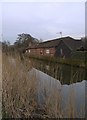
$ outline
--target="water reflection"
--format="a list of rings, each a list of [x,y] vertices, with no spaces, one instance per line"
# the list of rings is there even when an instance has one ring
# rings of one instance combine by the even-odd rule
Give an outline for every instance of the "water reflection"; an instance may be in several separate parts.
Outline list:
[[[81,82],[74,83],[70,85],[64,84],[66,85],[61,85],[61,82],[50,76],[34,68],[29,72],[30,76],[33,76],[34,73],[38,82],[37,85],[38,87],[37,92],[38,100],[38,104],[41,106],[45,104],[47,107],[50,103],[51,106],[50,109],[55,111],[56,109],[56,104],[58,105],[58,109],[60,109],[60,110],[59,114],[63,116],[63,118],[68,118],[72,116],[73,117],[74,115],[74,118],[84,118],[85,116],[85,85],[86,81],[84,80]]]
[[[67,65],[63,64],[53,63],[49,61],[50,62],[44,61],[33,59],[31,59],[33,67],[51,76],[57,79],[58,80],[60,80],[61,84],[69,84],[79,82],[83,80],[83,78],[84,80],[86,76],[85,75],[85,68],[75,66]]]

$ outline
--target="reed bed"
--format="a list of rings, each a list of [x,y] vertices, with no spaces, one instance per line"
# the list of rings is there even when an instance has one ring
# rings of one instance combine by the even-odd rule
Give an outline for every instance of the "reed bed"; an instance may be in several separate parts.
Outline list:
[[[8,56],[4,54],[3,56],[3,60],[2,69],[3,69],[2,74],[2,78],[3,82],[2,87],[3,87],[2,100],[3,118],[26,118],[30,117],[32,113],[35,109],[37,105],[36,100],[36,88],[37,90],[36,85],[37,87],[36,82],[34,77],[31,79],[29,79],[28,70],[31,69],[31,64],[29,69],[29,66],[27,71],[26,67],[27,69],[27,64],[29,65],[28,63],[24,62],[22,64],[21,58],[20,60],[20,56],[15,56],[15,58],[14,58],[10,56]]]
[[[0,120],[2,117],[2,52],[0,48]],[[0,47],[1,49],[1,45]]]
[[[2,95],[2,113],[3,111],[2,117],[5,118],[33,118],[31,117],[38,118],[74,118],[76,117],[75,98],[75,92],[73,89],[70,91],[70,95],[68,100],[68,104],[65,107],[61,106],[62,98],[62,92],[61,94],[62,86],[61,88],[58,92],[58,89],[56,85],[54,89],[50,89],[50,91],[48,87],[45,83],[42,89],[43,93],[40,94],[44,94],[45,98],[45,100],[44,104],[40,107],[38,104],[37,92],[38,90],[38,80],[35,73],[32,74],[32,76],[29,76],[29,72],[32,68],[32,66],[31,62],[27,59],[21,60],[20,56],[18,55],[17,55],[13,57],[3,54],[2,73],[2,86],[3,90]],[[53,85],[49,86],[52,87],[52,86]],[[78,116],[77,117],[78,119]]]

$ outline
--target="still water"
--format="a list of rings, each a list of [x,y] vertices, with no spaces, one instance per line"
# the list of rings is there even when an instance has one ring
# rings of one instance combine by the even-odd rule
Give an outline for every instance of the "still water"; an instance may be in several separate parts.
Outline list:
[[[73,83],[80,82],[84,79],[86,79],[85,68],[81,67],[74,66],[70,65],[63,64],[55,63],[50,62],[50,59],[49,62],[45,61],[38,60],[34,59],[32,59],[32,66],[37,69],[53,77],[54,78],[55,78],[61,82],[61,84],[69,84]]]
[[[54,104],[58,103],[60,107],[60,110],[62,114],[63,118],[70,118],[70,114],[71,114],[73,110],[73,114],[74,118],[85,118],[85,108],[86,104],[85,99],[86,101],[85,94],[86,96],[85,90],[86,92],[85,87],[87,83],[86,79],[85,78],[85,69],[81,67],[80,69],[80,67],[65,65],[56,63],[46,62],[38,60],[33,60],[32,63],[33,68],[29,71],[29,76],[32,78],[34,75],[37,81],[37,94],[38,104],[41,106],[48,104],[54,105],[52,106],[52,110],[54,107],[54,112],[56,108],[55,106],[57,106]]]
[[[87,81],[85,80],[84,80],[81,82],[74,83],[69,85],[66,84],[62,85],[60,81],[38,70],[34,68],[33,67],[29,73],[29,76],[33,77],[34,75],[37,81],[37,85],[38,87],[37,91],[38,103],[40,106],[43,106],[47,101],[49,97],[50,102],[49,100],[48,102],[52,103],[55,111],[55,107],[54,107],[56,102],[58,102],[60,105],[61,111],[63,115],[63,118],[69,118],[70,110],[72,111],[73,108],[74,114],[74,118],[84,118],[85,116],[85,84],[87,84]]]

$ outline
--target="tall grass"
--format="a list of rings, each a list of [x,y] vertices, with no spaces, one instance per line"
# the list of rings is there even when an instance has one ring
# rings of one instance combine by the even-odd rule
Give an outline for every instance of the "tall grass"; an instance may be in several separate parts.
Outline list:
[[[46,112],[48,118],[58,118],[56,119],[63,118],[77,118],[75,117],[79,118],[78,113],[76,113],[77,111],[77,109],[75,105],[76,105],[75,96],[75,92],[72,84],[72,87],[68,94],[67,101],[65,98],[65,100],[61,97],[63,97],[62,88],[62,86],[56,86],[56,83],[54,87],[53,83],[50,87],[52,87],[53,84],[53,89],[48,87],[47,85],[43,85],[45,86],[42,88],[44,92],[43,91],[45,98],[45,102],[43,106]]]
[[[57,91],[58,89],[57,90],[55,86],[54,90],[49,91],[52,92],[50,94],[46,96],[45,107],[47,114],[50,118],[62,118],[63,116],[62,115],[61,102],[62,98],[61,97],[61,90]]]
[[[0,120],[2,117],[2,56],[1,45],[0,48]]]
[[[63,58],[52,57],[48,56],[43,56],[29,55],[25,55],[25,56],[30,58],[44,61],[48,62],[50,59],[50,62],[54,63],[58,63],[63,64],[76,66],[85,68],[86,66],[87,68],[86,63],[87,63],[86,59],[80,59],[68,58],[63,59]],[[85,58],[85,56],[83,57]]]
[[[52,88],[49,91],[49,87],[45,84],[41,91],[44,91],[40,94],[44,94],[45,98],[45,102],[41,108],[42,109],[38,109],[41,107],[38,104],[37,92],[38,90],[38,80],[35,73],[33,73],[30,77],[28,72],[32,69],[32,66],[28,59],[21,60],[20,56],[18,55],[14,57],[8,56],[4,54],[3,55],[2,74],[2,78],[3,82],[2,86],[3,90],[2,99],[2,104],[3,118],[24,118],[37,117],[47,118],[45,117],[52,118],[66,118],[64,117],[71,118],[75,118],[76,114],[75,101],[75,93],[73,89],[70,91],[70,95],[68,100],[68,104],[64,108],[61,103],[62,101],[62,92],[61,94],[62,87],[58,92],[58,86],[52,87],[52,84],[48,85]],[[37,114],[38,112],[39,116],[36,114],[36,116],[35,115],[36,112]],[[41,113],[41,117],[40,115]]]
[[[28,64],[30,63],[24,64],[27,62],[22,63],[21,58],[20,60],[20,56],[15,56],[15,58],[11,57],[12,56],[8,56],[4,54],[3,55],[3,62],[2,66],[3,65],[2,69],[3,69],[2,75],[3,85],[2,84],[3,90],[3,96],[2,94],[3,100],[2,104],[3,112],[3,118],[19,118],[23,117],[25,118],[30,117],[32,113],[36,107],[37,106],[36,99],[36,82],[34,77],[31,79],[29,79],[29,76],[26,68],[27,64],[30,65]],[[29,69],[32,67],[28,68]]]

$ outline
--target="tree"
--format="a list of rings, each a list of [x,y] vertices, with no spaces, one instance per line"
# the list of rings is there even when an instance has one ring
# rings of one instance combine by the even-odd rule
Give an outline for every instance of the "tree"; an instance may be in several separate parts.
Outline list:
[[[18,48],[18,51],[22,52],[28,47],[31,45],[39,43],[39,40],[35,38],[34,38],[29,34],[21,33],[23,34],[18,34],[18,36],[16,42],[14,44],[16,48],[17,50]]]
[[[9,50],[10,42],[8,41],[3,41],[2,44],[2,51],[4,52],[8,52]]]

